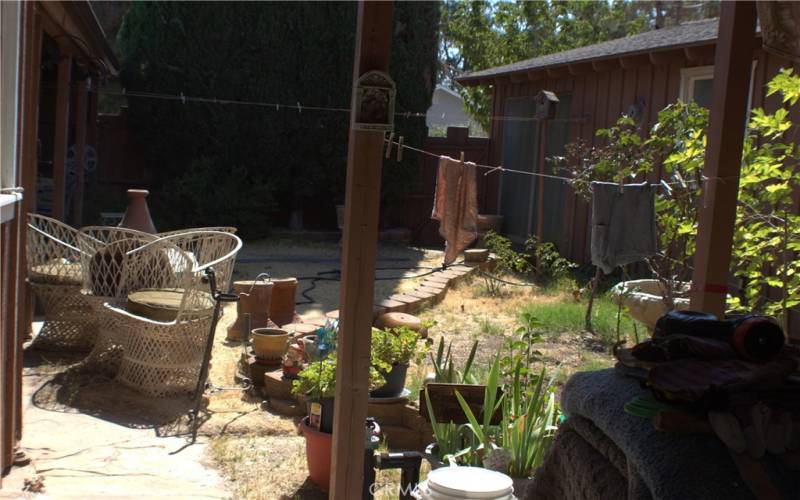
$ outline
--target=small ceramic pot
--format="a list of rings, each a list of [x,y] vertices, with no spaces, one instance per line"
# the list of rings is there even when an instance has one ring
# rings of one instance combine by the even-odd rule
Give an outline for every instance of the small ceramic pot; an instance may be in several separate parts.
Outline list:
[[[309,471],[309,476],[312,482],[325,491],[329,490],[329,484],[331,465],[332,441],[332,434],[319,431],[309,425],[309,417],[305,417],[301,423],[301,429],[306,439],[306,443],[307,463]]]
[[[258,328],[251,331],[251,341],[256,357],[267,360],[278,360],[282,359],[289,337],[288,333],[284,330],[276,328]]]

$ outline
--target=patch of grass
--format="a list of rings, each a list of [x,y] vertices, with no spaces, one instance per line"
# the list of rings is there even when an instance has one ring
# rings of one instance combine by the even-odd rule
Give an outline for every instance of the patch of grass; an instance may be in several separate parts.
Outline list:
[[[597,353],[588,352],[584,352],[580,354],[581,359],[581,363],[575,370],[576,372],[587,371],[596,371],[614,367],[615,361],[607,356],[603,356]]]
[[[541,321],[546,336],[552,338],[557,337],[565,333],[575,333],[584,331],[586,309],[587,305],[584,301],[576,302],[572,296],[564,295],[562,300],[530,303],[523,310],[531,313]],[[616,333],[618,306],[607,296],[595,297],[592,322],[597,335],[601,337],[606,344],[612,344],[616,338]],[[630,328],[631,322],[623,317],[620,334],[624,337],[626,329]]]
[[[491,336],[496,336],[503,335],[504,329],[499,325],[486,318],[479,319],[479,325],[480,333]]]

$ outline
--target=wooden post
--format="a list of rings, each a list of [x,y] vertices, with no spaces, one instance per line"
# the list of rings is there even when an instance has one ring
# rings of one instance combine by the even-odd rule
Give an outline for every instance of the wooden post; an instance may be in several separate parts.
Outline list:
[[[382,160],[384,137],[383,132],[356,130],[351,129],[349,135],[344,229],[342,241],[342,265],[340,299],[340,331],[337,349],[338,360],[334,418],[330,498],[346,500],[360,498],[362,494],[363,471],[370,357],[371,326],[373,319],[373,300]],[[389,2],[359,2],[358,9],[353,82],[353,93],[351,97],[351,124],[355,115],[357,79],[371,69],[388,72],[393,22],[393,4]]]
[[[753,1],[722,2],[718,39],[716,50],[710,119],[705,159],[704,174],[707,179],[704,184],[697,239],[697,248],[694,260],[693,289],[691,296],[691,309],[717,314],[720,318],[724,315],[738,192],[738,188],[748,97],[756,20],[756,5]]]
[[[79,80],[76,88],[75,109],[75,125],[76,163],[76,186],[73,198],[72,216],[71,220],[76,228],[82,226],[82,215],[84,191],[84,163],[87,132],[87,79]]]
[[[66,162],[68,146],[69,116],[70,86],[72,58],[68,55],[64,55],[59,61],[57,68],[57,80],[55,110],[55,120],[53,154],[53,217],[63,221],[66,213]]]

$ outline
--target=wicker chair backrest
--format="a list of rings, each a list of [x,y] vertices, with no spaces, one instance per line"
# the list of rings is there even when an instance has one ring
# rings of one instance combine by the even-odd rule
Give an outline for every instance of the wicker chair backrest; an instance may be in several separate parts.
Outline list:
[[[55,219],[37,214],[28,214],[28,223],[26,254],[28,276],[32,281],[51,284],[79,284],[81,279],[81,266],[80,249],[78,245],[78,231],[71,227]]]

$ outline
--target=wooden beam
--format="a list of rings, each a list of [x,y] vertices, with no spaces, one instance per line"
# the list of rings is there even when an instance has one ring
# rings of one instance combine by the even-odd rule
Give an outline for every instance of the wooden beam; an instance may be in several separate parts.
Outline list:
[[[55,105],[53,157],[53,217],[63,221],[66,213],[66,162],[68,146],[70,88],[72,56],[63,56],[59,61],[57,68],[56,97]]]
[[[362,494],[365,422],[367,415],[368,386],[375,269],[377,246],[382,157],[385,135],[381,132],[350,129],[349,136],[344,230],[342,240],[342,252],[340,300],[340,326],[337,351],[338,359],[334,419],[330,499],[359,499]],[[388,72],[393,24],[393,2],[368,1],[359,3],[358,10],[353,79],[353,93],[351,97],[351,121],[355,115],[356,101],[355,94],[358,78],[369,70]]]
[[[543,79],[547,76],[545,71],[537,70],[532,70],[527,72],[527,77],[529,81],[537,81]]]
[[[524,83],[528,81],[527,74],[525,73],[514,73],[509,75],[510,81],[513,83]]]
[[[580,76],[588,73],[594,71],[591,63],[577,63],[575,64],[569,64],[568,67],[569,74],[573,76]]]
[[[693,46],[684,48],[684,54],[687,61],[692,62],[700,62],[713,59],[715,52],[715,45],[705,45],[703,46]]]
[[[639,55],[621,57],[619,58],[620,66],[625,70],[638,68],[645,65],[650,64],[650,57],[646,54],[639,54]]]
[[[548,68],[546,71],[548,78],[556,79],[560,79],[569,76],[569,68],[566,66],[560,66],[562,67]]]
[[[656,66],[666,65],[670,63],[674,60],[683,57],[683,52],[679,50],[668,50],[666,51],[650,52],[648,55],[651,63]]]
[[[704,175],[708,180],[703,184],[702,199],[692,280],[691,309],[723,316],[726,304],[727,282],[730,266],[732,241],[735,222],[739,180],[751,68],[751,54],[753,49],[756,20],[756,7],[754,1],[722,2],[717,47],[715,58],[710,119],[704,169]]]
[[[97,140],[98,114],[98,95],[97,91],[98,83],[98,78],[91,79],[91,86],[88,98],[88,114],[87,135],[86,140],[88,144],[95,148],[96,152],[98,147]]]
[[[75,192],[73,196],[72,219],[73,224],[76,228],[82,226],[82,215],[84,192],[84,161],[86,147],[87,125],[87,80],[85,79],[79,81],[76,87],[74,120],[75,134],[76,156],[76,185]]]
[[[592,61],[591,65],[594,71],[601,72],[617,69],[620,67],[620,63],[619,58],[610,58],[612,59],[598,60]]]
[[[21,117],[24,123],[20,128],[20,150],[21,186],[25,189],[22,201],[22,215],[27,218],[27,214],[36,211],[37,196],[36,189],[38,169],[37,141],[38,135],[38,121],[41,57],[43,34],[40,17],[37,11],[36,3],[28,1],[25,5],[25,13],[21,81]],[[33,297],[30,287],[25,283],[24,299],[20,300],[21,320],[25,333],[32,333],[33,307]],[[26,253],[24,251],[21,255],[21,266],[23,270],[27,269]],[[22,234],[21,241],[26,241],[27,223],[21,225]]]

